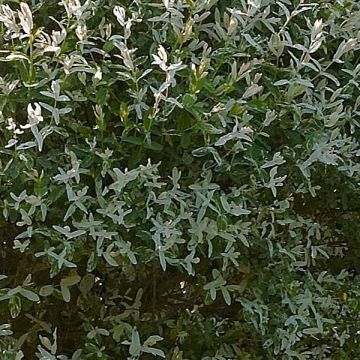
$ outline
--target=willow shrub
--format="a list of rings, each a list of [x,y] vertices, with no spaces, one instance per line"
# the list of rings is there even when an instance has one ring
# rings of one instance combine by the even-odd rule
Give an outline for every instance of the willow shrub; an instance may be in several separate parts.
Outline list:
[[[0,210],[0,358],[5,360],[36,359],[48,360],[115,359],[223,360],[228,359],[359,359],[360,292],[359,281],[360,86],[360,2],[353,0],[292,1],[288,0],[86,0],[46,0],[22,2],[12,0],[0,2]]]

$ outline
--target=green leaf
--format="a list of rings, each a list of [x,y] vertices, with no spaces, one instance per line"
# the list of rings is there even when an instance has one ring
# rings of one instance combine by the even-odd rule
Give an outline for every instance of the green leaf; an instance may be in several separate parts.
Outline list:
[[[196,95],[190,94],[185,94],[182,99],[182,104],[183,104],[185,108],[189,108],[196,103],[197,99]]]
[[[4,325],[0,325],[0,336],[8,336],[13,334],[13,333],[10,329],[10,324],[2,324]]]
[[[66,302],[70,302],[71,298],[71,294],[69,289],[68,287],[64,285],[60,285],[61,293],[64,301]]]
[[[61,279],[60,284],[61,286],[70,287],[80,282],[81,278],[79,275],[72,275],[65,278]]]
[[[36,302],[40,301],[40,300],[39,296],[35,293],[29,290],[22,288],[20,288],[19,291],[20,294],[26,298],[31,301]]]
[[[21,299],[20,297],[16,295],[9,300],[9,304],[8,304],[10,312],[12,318],[14,318],[18,317],[21,311]]]
[[[138,332],[136,328],[134,328],[132,332],[132,334],[130,346],[129,351],[130,355],[134,356],[136,357],[140,355],[141,349],[140,337]]]
[[[42,296],[46,297],[51,295],[53,293],[54,289],[55,288],[51,285],[46,285],[42,287],[41,287],[39,291],[39,295]]]
[[[116,261],[109,253],[105,252],[104,251],[103,256],[104,258],[108,264],[115,267],[119,266],[119,265]]]

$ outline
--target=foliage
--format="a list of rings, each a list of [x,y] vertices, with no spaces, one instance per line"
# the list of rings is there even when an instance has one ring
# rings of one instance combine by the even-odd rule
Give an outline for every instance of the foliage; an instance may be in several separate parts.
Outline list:
[[[0,358],[5,360],[38,359],[46,360],[115,359],[223,360],[228,359],[359,359],[360,291],[359,242],[360,116],[360,6],[357,0],[152,0],[52,0],[28,1],[2,0],[0,7],[0,235]]]

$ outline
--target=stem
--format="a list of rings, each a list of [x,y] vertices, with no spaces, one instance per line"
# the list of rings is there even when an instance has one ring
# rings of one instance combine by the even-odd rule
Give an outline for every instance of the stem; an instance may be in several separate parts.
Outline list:
[[[1,50],[3,48],[4,40],[4,28],[3,23],[1,23],[0,28],[0,46]]]
[[[283,25],[279,31],[279,34],[281,34],[286,28],[290,21],[294,18],[296,11],[298,11],[301,5],[302,5],[301,1],[292,12],[291,12],[289,17],[287,17],[286,21]]]
[[[29,57],[30,61],[29,78],[29,80],[28,78],[30,84],[33,83],[34,77],[35,76],[33,60],[33,36],[31,35],[29,39],[29,48],[30,52]]]
[[[153,287],[152,302],[152,306],[153,314],[155,313],[156,301],[156,269],[155,262],[153,262]]]
[[[1,22],[0,27],[0,48],[3,49],[4,39],[4,27],[3,22]],[[0,0],[0,6],[4,5],[3,4],[3,0]]]
[[[334,62],[335,61],[331,61],[326,67],[315,76],[311,79],[311,82],[318,78],[322,73],[326,72],[329,68]]]

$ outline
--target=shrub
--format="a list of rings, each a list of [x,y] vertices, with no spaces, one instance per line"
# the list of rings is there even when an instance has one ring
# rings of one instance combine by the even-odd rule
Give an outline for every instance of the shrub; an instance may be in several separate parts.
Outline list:
[[[146,359],[164,357],[171,360],[270,359],[347,359],[359,357],[359,215],[360,151],[359,142],[360,4],[355,0],[292,1],[288,0],[121,0],[103,0],[1,1],[0,13],[0,145],[0,235],[0,359]]]

